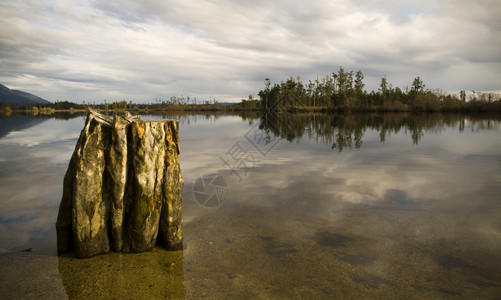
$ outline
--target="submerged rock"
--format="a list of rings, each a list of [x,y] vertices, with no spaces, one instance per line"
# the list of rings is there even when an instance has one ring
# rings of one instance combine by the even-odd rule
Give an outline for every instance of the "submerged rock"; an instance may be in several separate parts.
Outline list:
[[[158,243],[168,250],[182,249],[182,200],[181,195],[184,184],[178,160],[179,144],[178,120],[143,121],[136,117],[124,117],[116,116],[112,119],[90,110],[84,127],[81,133],[68,167],[64,180],[63,196],[61,201],[56,225],[58,238],[58,254],[74,250],[77,256],[84,258],[112,251],[121,252],[138,252],[149,251]]]

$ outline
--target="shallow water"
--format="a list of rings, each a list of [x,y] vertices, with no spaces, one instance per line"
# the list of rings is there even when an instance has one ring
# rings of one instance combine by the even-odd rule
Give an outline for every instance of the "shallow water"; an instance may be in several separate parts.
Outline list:
[[[84,121],[82,117],[67,120],[45,119],[11,122],[0,139],[0,252],[0,298],[201,298],[417,298],[493,298],[501,294],[501,134],[500,118],[424,115],[414,116],[400,115],[306,116],[291,118],[271,116],[260,119],[243,119],[238,116],[180,116],[181,166],[185,183],[183,209],[185,251],[171,252],[156,248],[153,252],[134,255],[111,254],[80,260],[69,254],[57,258],[54,226],[62,190],[63,176]]]

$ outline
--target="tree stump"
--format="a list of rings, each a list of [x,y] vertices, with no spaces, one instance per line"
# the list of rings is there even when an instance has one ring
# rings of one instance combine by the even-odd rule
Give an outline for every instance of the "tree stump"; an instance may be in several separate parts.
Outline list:
[[[182,250],[182,200],[183,180],[178,159],[179,151],[179,129],[177,120],[144,121],[137,117],[107,117],[93,110],[89,110],[88,116],[73,153],[64,180],[63,194],[56,225],[59,255],[74,250],[78,257],[84,258],[108,252],[112,250],[116,252],[139,252],[150,251],[157,243],[169,250]]]

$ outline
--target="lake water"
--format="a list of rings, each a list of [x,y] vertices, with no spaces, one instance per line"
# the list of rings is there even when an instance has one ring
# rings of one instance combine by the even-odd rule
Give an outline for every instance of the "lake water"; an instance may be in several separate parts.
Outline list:
[[[166,116],[180,119],[181,152],[180,161],[185,184],[183,195],[184,251],[170,252],[159,248],[149,253],[101,255],[90,259],[76,259],[71,253],[57,257],[55,223],[62,192],[63,177],[85,118],[0,118],[0,298],[88,299],[93,298],[139,299],[162,298],[254,299],[411,298],[478,298],[493,299],[501,294],[501,117],[480,116],[387,114],[376,115],[327,116],[321,115],[246,117],[231,115],[206,115]]]

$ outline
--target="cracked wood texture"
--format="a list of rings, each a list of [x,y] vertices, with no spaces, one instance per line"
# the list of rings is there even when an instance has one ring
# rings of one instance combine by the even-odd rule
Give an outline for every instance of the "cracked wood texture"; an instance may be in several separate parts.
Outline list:
[[[96,111],[89,110],[88,116],[73,153],[64,179],[63,196],[61,201],[56,225],[58,240],[58,254],[74,251],[77,257],[84,258],[112,251],[125,253],[150,251],[157,243],[169,250],[182,250],[182,192],[184,184],[178,159],[179,152],[179,129],[177,120],[144,121],[137,117],[104,116]]]

